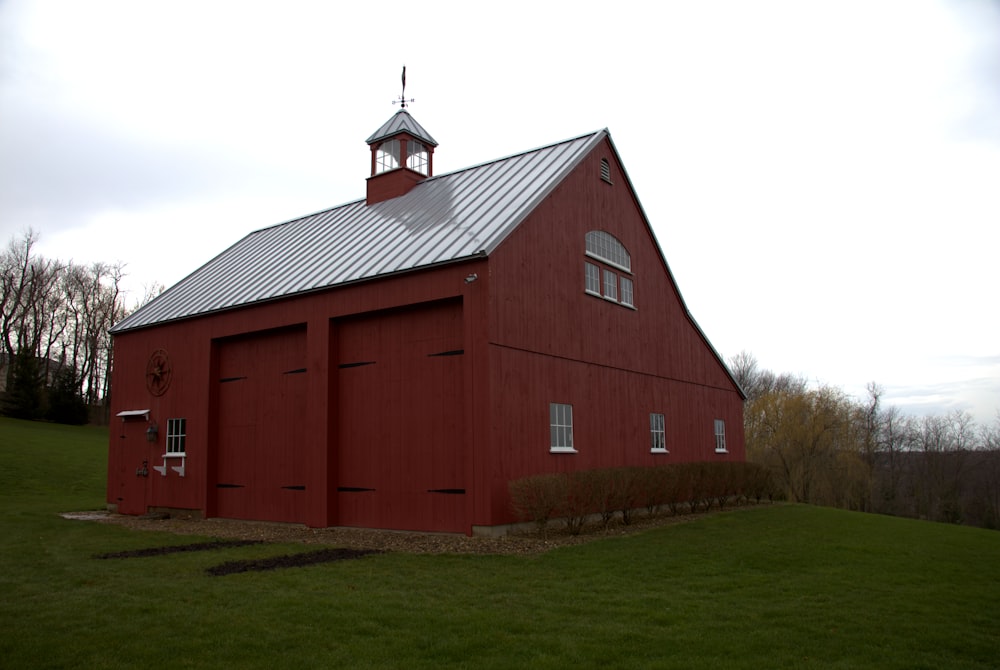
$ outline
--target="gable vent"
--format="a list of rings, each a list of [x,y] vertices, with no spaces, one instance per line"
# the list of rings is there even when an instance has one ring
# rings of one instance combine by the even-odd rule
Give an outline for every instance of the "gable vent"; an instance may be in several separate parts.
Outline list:
[[[611,184],[610,165],[608,159],[601,159],[601,179]]]

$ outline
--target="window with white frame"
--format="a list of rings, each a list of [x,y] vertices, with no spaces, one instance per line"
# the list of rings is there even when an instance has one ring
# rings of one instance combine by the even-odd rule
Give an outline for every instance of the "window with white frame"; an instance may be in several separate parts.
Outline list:
[[[618,298],[618,275],[609,270],[605,269],[603,272],[604,276],[604,290],[603,294],[605,298],[617,302]]]
[[[588,259],[585,263],[585,292],[634,309],[634,284],[631,275],[631,258],[624,245],[612,235],[604,231],[589,231],[586,236],[586,255]]]
[[[575,452],[573,440],[573,419],[572,404],[550,403],[550,452]]]
[[[585,292],[600,296],[601,294],[601,269],[596,265],[589,262],[585,262],[586,284]]]
[[[650,413],[650,422],[651,452],[658,453],[666,453],[665,428],[665,415],[661,413]]]
[[[623,276],[619,278],[620,284],[620,303],[631,307],[634,306],[633,295],[633,287],[632,280]]]
[[[413,140],[408,140],[407,145],[407,150],[406,167],[421,173],[422,174],[427,174],[428,158],[427,148],[420,142]]]
[[[186,418],[170,418],[167,422],[166,448],[168,454],[186,455]]]
[[[727,451],[726,445],[725,426],[725,421],[720,419],[715,419],[714,423],[715,451],[718,453],[723,453]]]
[[[379,145],[376,156],[377,173],[380,173],[398,168],[400,164],[401,148],[399,139],[392,139],[383,142]]]

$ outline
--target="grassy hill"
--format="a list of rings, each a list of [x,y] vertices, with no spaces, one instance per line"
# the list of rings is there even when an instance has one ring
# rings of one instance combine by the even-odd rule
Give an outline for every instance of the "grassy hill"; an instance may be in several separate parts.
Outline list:
[[[206,540],[62,519],[57,512],[103,508],[107,431],[0,420],[0,666],[7,668],[239,667],[548,668],[995,668],[1000,666],[1000,532],[802,506],[764,506],[704,517],[692,522],[555,550],[540,556],[440,556],[393,553],[307,567],[214,577],[205,570],[226,561],[308,551],[305,545],[266,544],[139,558],[100,560],[94,554]]]

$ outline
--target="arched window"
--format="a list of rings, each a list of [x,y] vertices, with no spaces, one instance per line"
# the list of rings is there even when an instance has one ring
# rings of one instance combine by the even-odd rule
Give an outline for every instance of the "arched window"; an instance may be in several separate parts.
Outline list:
[[[586,234],[586,251],[588,255],[604,261],[628,272],[631,272],[630,255],[624,246],[612,235],[604,231],[592,231]]]
[[[627,250],[619,240],[605,231],[589,231],[586,236],[586,255],[590,260],[585,261],[585,292],[630,307],[634,308],[634,284],[631,275],[631,259]]]

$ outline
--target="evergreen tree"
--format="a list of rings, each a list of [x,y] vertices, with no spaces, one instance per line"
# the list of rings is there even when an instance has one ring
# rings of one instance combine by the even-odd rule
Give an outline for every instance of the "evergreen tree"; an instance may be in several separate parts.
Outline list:
[[[41,419],[44,415],[44,388],[41,363],[37,358],[29,353],[19,353],[14,356],[9,380],[6,413],[12,417],[31,420]]]
[[[75,425],[82,425],[88,422],[88,409],[85,401],[79,391],[76,372],[71,366],[66,365],[59,369],[54,378],[53,383],[48,395],[49,403],[47,418],[54,422]]]

